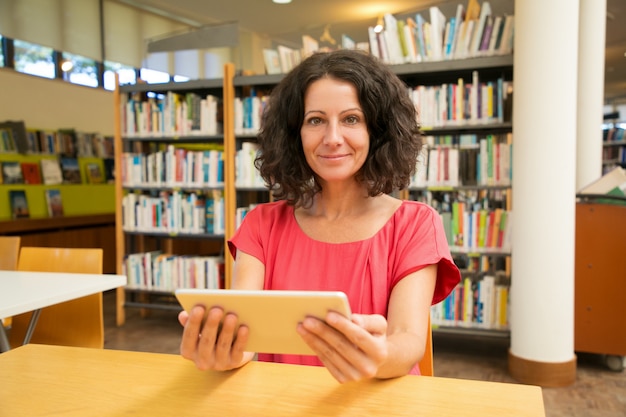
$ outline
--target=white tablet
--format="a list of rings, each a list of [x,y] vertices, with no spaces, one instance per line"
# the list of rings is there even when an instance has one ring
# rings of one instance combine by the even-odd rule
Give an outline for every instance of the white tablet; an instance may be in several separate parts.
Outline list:
[[[246,350],[259,353],[290,354],[302,354],[309,355],[313,353],[296,331],[296,325],[309,315],[323,319],[329,310],[335,311],[347,317],[351,314],[347,296],[342,292],[332,291],[237,290],[179,289],[174,292],[184,310],[189,311],[196,305],[204,305],[208,309],[214,306],[221,306],[225,312],[232,312],[237,314],[240,324],[248,325],[249,335]]]

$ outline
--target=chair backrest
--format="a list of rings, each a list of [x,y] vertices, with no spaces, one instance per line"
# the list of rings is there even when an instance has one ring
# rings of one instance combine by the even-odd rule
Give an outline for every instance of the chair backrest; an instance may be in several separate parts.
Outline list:
[[[0,236],[0,270],[15,270],[17,267],[21,238],[16,236]]]
[[[0,236],[0,270],[15,270],[17,267],[21,238],[17,236]],[[0,326],[11,326],[13,320],[9,317],[4,318],[0,318]]]
[[[47,307],[42,310],[33,334],[31,338],[32,343],[102,348],[104,344],[104,331],[102,293],[99,293]],[[101,274],[103,269],[103,249],[23,247],[20,252],[17,269],[23,271],[86,273]],[[12,346],[17,346],[22,344],[32,313],[26,313],[14,317],[10,335],[10,342]]]
[[[433,350],[432,337],[432,329],[429,315],[428,322],[428,329],[427,334],[426,345],[423,358],[418,364],[420,371],[421,375],[428,376],[434,376]]]

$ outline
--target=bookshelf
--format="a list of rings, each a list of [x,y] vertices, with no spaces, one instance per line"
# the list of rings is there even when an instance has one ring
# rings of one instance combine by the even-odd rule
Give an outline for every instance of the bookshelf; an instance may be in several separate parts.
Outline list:
[[[394,72],[400,76],[411,90],[418,85],[440,86],[446,83],[470,85],[477,80],[488,82],[501,89],[508,88],[508,97],[499,104],[499,116],[495,110],[493,117],[462,120],[439,120],[435,123],[423,125],[427,143],[426,152],[446,147],[462,152],[466,149],[476,149],[476,156],[480,155],[480,141],[490,141],[490,153],[498,143],[506,147],[509,160],[512,149],[511,95],[513,72],[513,57],[509,55],[498,56],[480,57],[457,60],[390,65]],[[455,242],[450,236],[451,250],[456,263],[462,270],[463,282],[453,296],[433,309],[434,327],[435,331],[451,333],[465,333],[498,337],[508,337],[507,303],[510,280],[510,244],[503,241],[506,229],[502,221],[502,230],[499,235],[489,229],[494,238],[491,244],[466,244]],[[409,189],[400,193],[400,197],[424,201],[436,207],[440,212],[448,229],[451,218],[451,204],[456,201],[467,202],[465,210],[467,218],[482,216],[484,223],[491,216],[491,222],[497,210],[499,218],[504,218],[503,212],[511,212],[511,164],[502,179],[494,177],[492,172],[481,181],[475,178],[471,181],[461,176],[452,184],[429,183],[425,177],[422,183],[414,182]],[[282,78],[282,74],[235,76],[233,82],[236,96],[239,104],[235,105],[235,134],[234,149],[239,153],[246,142],[254,143],[255,127],[246,111],[253,109],[256,113],[263,105],[263,99]],[[488,276],[485,287],[500,303],[492,310],[493,324],[482,323],[482,315],[475,317],[473,311],[466,314],[466,319],[450,317],[458,296],[463,291],[480,294],[480,285]],[[236,181],[237,207],[241,210],[244,205],[265,202],[270,198],[268,190],[261,185],[241,185]],[[468,145],[459,143],[459,137],[474,137],[474,143]],[[420,172],[429,174],[428,166],[421,166]],[[456,138],[446,143],[438,143],[444,138]],[[244,104],[245,100],[256,101],[256,104]],[[483,303],[482,298],[477,298],[474,304]]]
[[[614,112],[604,116],[603,139],[602,170],[604,174],[618,166],[626,169],[626,140],[625,131],[626,123],[620,120],[620,112]]]
[[[114,93],[115,112],[116,176],[116,260],[118,272],[129,276],[126,287],[117,289],[116,321],[119,326],[125,322],[125,308],[141,308],[144,315],[151,309],[180,309],[173,296],[174,289],[181,287],[224,287],[229,285],[224,278],[230,274],[223,262],[226,236],[230,233],[227,203],[232,181],[227,179],[232,168],[226,166],[228,152],[226,142],[232,124],[227,95],[229,76],[223,79],[197,80],[180,83],[118,85]],[[232,65],[227,65],[228,70],[232,72]]]
[[[117,94],[155,93],[199,91],[205,93],[209,90],[222,98],[224,105],[223,129],[222,134],[208,137],[196,136],[124,135],[121,127],[116,127],[118,147],[128,152],[133,149],[148,149],[156,143],[179,144],[210,141],[223,144],[224,160],[224,182],[222,188],[224,199],[224,230],[222,235],[195,234],[188,236],[141,230],[130,231],[118,226],[118,265],[122,265],[125,256],[137,249],[148,253],[157,249],[183,252],[190,248],[181,246],[182,241],[194,239],[204,245],[210,242],[214,254],[224,254],[227,240],[233,235],[243,211],[252,205],[269,201],[271,197],[266,187],[248,174],[255,174],[252,162],[254,157],[256,136],[263,99],[282,78],[283,74],[263,75],[234,75],[232,64],[226,64],[224,80],[199,80],[193,82],[128,86],[119,87]],[[447,81],[458,85],[461,79],[464,85],[470,85],[477,80],[491,82],[497,86],[499,79],[507,85],[513,81],[513,56],[508,56],[479,57],[453,61],[395,65],[393,69],[412,90],[419,85],[440,86]],[[401,193],[401,197],[426,201],[437,207],[445,218],[451,210],[443,202],[453,203],[459,196],[480,206],[486,212],[511,210],[510,171],[508,181],[490,181],[469,183],[463,178],[451,185],[431,184],[415,184]],[[424,130],[429,142],[427,151],[444,146],[461,150],[464,146],[457,142],[444,145],[431,138],[474,136],[477,142],[470,147],[479,148],[481,139],[497,137],[501,144],[511,146],[512,126],[508,104],[502,102],[499,108],[499,116],[470,120],[450,120],[427,126]],[[472,292],[480,290],[476,284],[482,281],[485,275],[494,275],[493,288],[506,293],[510,279],[510,248],[491,245],[474,246],[452,244],[452,253],[468,281]],[[123,323],[123,307],[161,308],[162,298],[168,299],[168,293],[127,288],[118,292],[118,324]],[[471,333],[504,336],[508,335],[506,324],[488,326],[474,321],[464,322],[447,320],[435,323],[436,331]],[[130,193],[148,193],[156,191],[170,191],[168,187],[137,184],[130,186],[118,183],[118,207],[122,206],[122,198]],[[229,286],[232,264],[227,260],[224,265],[224,285]],[[131,293],[140,293],[139,299],[127,300],[125,296]],[[242,160],[247,160],[247,169],[242,166]],[[208,187],[200,187],[201,191],[210,191]],[[501,307],[506,309],[506,303],[502,302]]]

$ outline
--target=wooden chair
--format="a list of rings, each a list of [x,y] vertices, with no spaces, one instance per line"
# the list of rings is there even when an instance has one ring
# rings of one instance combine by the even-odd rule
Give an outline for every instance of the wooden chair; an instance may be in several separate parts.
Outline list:
[[[432,335],[432,329],[429,315],[428,324],[428,329],[426,342],[426,346],[423,358],[418,364],[420,371],[421,375],[428,376],[434,376],[433,352]]]
[[[31,339],[32,343],[99,348],[103,348],[104,340],[103,307],[102,292],[77,299],[43,308]],[[23,247],[20,252],[17,269],[21,271],[84,273],[101,274],[103,267],[103,249],[63,248]],[[30,312],[13,317],[13,324],[8,336],[12,347],[22,345],[32,313]]]
[[[0,270],[15,270],[17,267],[21,238],[16,236],[0,236]]]
[[[0,236],[0,270],[15,270],[17,267],[21,238],[16,236]],[[10,317],[6,318],[0,318],[0,325],[4,325],[6,327],[10,327],[12,323],[12,319]]]

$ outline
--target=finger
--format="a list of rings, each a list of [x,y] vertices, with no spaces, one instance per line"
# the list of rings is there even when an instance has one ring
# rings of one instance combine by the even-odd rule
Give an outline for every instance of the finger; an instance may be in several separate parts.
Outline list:
[[[367,315],[357,314],[352,315],[352,321],[356,324],[363,328],[371,334],[376,335],[385,335],[387,331],[387,320],[382,316],[377,314]]]
[[[220,324],[224,316],[224,313],[222,309],[218,307],[213,307],[208,311],[205,322],[200,333],[197,336],[197,351],[194,360],[198,369],[205,370],[213,368],[215,361],[215,346],[219,332]]]
[[[183,335],[181,339],[181,346],[180,348],[182,356],[188,359],[195,360],[196,352],[197,350],[198,336],[200,332],[200,328],[204,314],[204,307],[200,306],[195,306],[189,313],[184,325]]]
[[[319,324],[324,327],[326,325],[314,318],[309,318],[304,321],[317,321],[318,323],[310,322],[305,325],[304,322],[297,326],[297,330],[305,342],[309,346],[335,379],[341,383],[361,379],[358,370],[345,358],[350,355],[328,343],[314,332],[307,329],[307,327],[314,329]]]
[[[238,325],[238,318],[235,314],[229,313],[224,316],[221,328],[217,337],[215,348],[215,369],[219,370],[230,369],[232,348],[233,348],[233,344]]]
[[[189,315],[186,311],[182,310],[178,315],[178,320],[180,324],[184,327],[189,317]]]
[[[236,366],[243,361],[244,354],[248,339],[249,333],[249,328],[245,325],[240,325],[238,329],[232,349],[231,354],[231,365]]]

